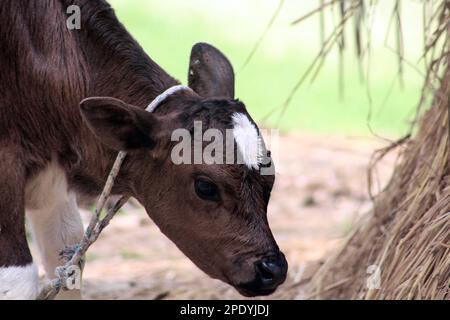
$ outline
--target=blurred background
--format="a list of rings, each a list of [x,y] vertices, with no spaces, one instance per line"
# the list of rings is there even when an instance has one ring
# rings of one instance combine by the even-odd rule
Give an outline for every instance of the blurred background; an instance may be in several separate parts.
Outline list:
[[[411,21],[403,31],[403,41],[410,43],[404,51],[403,77],[399,78],[399,69],[395,38],[389,35],[392,1],[380,1],[375,10],[367,9],[372,33],[371,50],[362,63],[357,61],[353,40],[345,43],[348,50],[340,58],[338,49],[333,49],[316,77],[309,76],[299,87],[299,82],[320,51],[322,40],[330,34],[338,22],[338,12],[328,11],[321,22],[319,15],[314,15],[298,24],[291,24],[297,19],[318,7],[322,1],[276,0],[166,0],[109,0],[120,20],[150,56],[168,72],[186,84],[190,48],[197,42],[207,42],[217,47],[229,57],[236,71],[236,96],[246,103],[250,113],[262,128],[274,127],[281,131],[279,163],[283,169],[278,175],[269,208],[269,220],[274,234],[290,265],[288,280],[272,298],[302,298],[302,281],[350,231],[358,217],[369,210],[371,205],[367,190],[367,171],[370,157],[373,151],[406,134],[414,116],[423,80],[421,64],[417,63],[422,47],[421,1],[411,1],[402,10],[404,21]],[[131,202],[121,212],[102,236],[88,252],[85,273],[85,297],[92,299],[120,299],[241,298],[232,288],[203,274],[160,232],[138,204]],[[388,180],[396,155],[391,153],[378,167],[376,182],[379,189]],[[89,221],[90,212],[83,211],[84,222]],[[351,38],[354,29],[350,28],[344,32]]]
[[[344,89],[341,95],[339,88],[339,61],[337,50],[326,60],[322,70],[313,83],[307,80],[294,96],[282,120],[278,122],[279,112],[270,112],[284,104],[293,88],[311,64],[321,48],[320,20],[317,14],[296,25],[290,25],[293,21],[318,7],[321,1],[315,0],[304,1],[292,0],[229,0],[225,1],[192,0],[188,1],[176,0],[161,1],[151,0],[110,0],[119,18],[152,58],[178,79],[186,84],[189,53],[193,44],[203,41],[217,46],[229,57],[235,68],[237,80],[237,96],[245,102],[256,120],[262,120],[270,113],[267,124],[276,125],[283,130],[300,129],[320,133],[340,133],[348,135],[369,135],[368,120],[370,108],[372,112],[369,124],[377,134],[389,137],[396,137],[405,133],[419,96],[423,78],[417,69],[417,62],[422,50],[422,1],[410,1],[401,8],[404,19],[403,42],[408,44],[404,53],[405,59],[409,59],[404,68],[403,91],[397,78],[398,68],[395,38],[393,32],[386,38],[386,33],[396,25],[391,21],[392,1],[381,0],[373,11],[367,10],[372,16],[372,34],[369,81],[370,99],[367,90],[367,76],[361,79],[355,50],[347,50],[344,57],[343,70]],[[325,39],[340,20],[337,9],[335,13],[327,12],[325,18]],[[245,63],[279,7],[281,2],[283,6],[250,61]],[[352,46],[353,27],[346,30],[347,40],[346,46]],[[367,63],[362,67],[367,74]]]

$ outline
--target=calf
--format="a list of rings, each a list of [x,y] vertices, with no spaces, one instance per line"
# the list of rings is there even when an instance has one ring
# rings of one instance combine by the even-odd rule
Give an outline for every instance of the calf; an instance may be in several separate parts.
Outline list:
[[[270,294],[285,280],[287,264],[272,235],[266,217],[267,207],[275,175],[260,175],[261,159],[247,156],[253,142],[263,146],[257,127],[242,102],[234,99],[234,74],[229,61],[215,48],[206,44],[197,44],[192,48],[189,78],[190,90],[181,90],[170,96],[152,113],[142,110],[160,93],[178,83],[146,55],[118,21],[109,5],[103,0],[44,0],[24,1],[8,0],[0,4],[0,298],[35,298],[37,291],[37,273],[27,243],[25,228],[25,211],[30,224],[48,277],[53,278],[55,267],[62,263],[59,254],[64,247],[79,242],[84,232],[76,204],[99,196],[118,151],[129,152],[111,192],[134,197],[140,202],[157,225],[198,267],[212,277],[225,281],[247,296]],[[241,163],[174,163],[171,156],[175,143],[172,138],[173,131],[181,128],[192,132],[197,120],[202,122],[202,129],[232,130]],[[69,30],[66,26],[66,8],[74,4],[81,8],[81,30]],[[59,298],[80,298],[80,291],[61,292]],[[270,163],[270,157],[264,152],[266,163]]]

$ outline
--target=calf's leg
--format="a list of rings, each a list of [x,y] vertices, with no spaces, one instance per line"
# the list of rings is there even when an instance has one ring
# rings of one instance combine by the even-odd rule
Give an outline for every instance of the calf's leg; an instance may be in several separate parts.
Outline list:
[[[65,247],[74,245],[79,243],[83,235],[83,228],[76,201],[75,193],[69,192],[65,172],[53,161],[46,169],[41,172],[28,184],[26,189],[27,199],[27,215],[33,231],[33,236],[37,243],[45,270],[48,279],[55,278],[55,268],[66,263],[61,258],[60,254]],[[56,299],[81,299],[81,291],[77,288],[69,291],[62,291],[57,295]]]
[[[38,292],[38,276],[36,267],[33,263],[32,257],[27,243],[25,227],[24,193],[25,183],[25,171],[14,148],[10,148],[3,146],[0,149],[0,300],[23,299],[35,299]]]

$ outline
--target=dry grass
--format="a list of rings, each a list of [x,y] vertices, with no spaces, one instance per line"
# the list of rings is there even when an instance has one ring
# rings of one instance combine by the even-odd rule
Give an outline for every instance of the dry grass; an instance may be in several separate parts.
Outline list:
[[[344,299],[450,299],[450,147],[449,124],[450,96],[450,70],[448,66],[440,88],[435,95],[432,106],[419,123],[420,129],[415,138],[407,144],[401,155],[401,159],[387,188],[375,198],[374,210],[363,219],[345,243],[316,273],[309,284],[308,298]],[[368,289],[367,282],[370,275],[366,270],[371,264],[380,267],[380,286],[376,289]]]
[[[425,65],[424,82],[421,98],[418,103],[416,121],[420,116],[422,107],[428,106],[428,97],[433,96],[431,107],[417,124],[415,120],[410,131],[418,127],[414,140],[410,138],[411,134],[394,143],[374,157],[375,162],[393,148],[404,146],[390,183],[374,200],[374,208],[359,223],[347,240],[315,273],[307,285],[306,298],[341,299],[450,299],[450,81],[450,2],[446,0],[435,0],[423,2],[423,54],[419,61]],[[320,69],[321,64],[333,46],[338,46],[340,54],[344,46],[344,28],[350,17],[355,17],[354,38],[360,63],[364,61],[364,53],[369,56],[371,36],[370,23],[363,38],[361,32],[367,7],[377,5],[377,0],[353,0],[348,2],[335,0],[322,5],[316,11],[323,15],[327,8],[340,8],[341,18],[329,40],[323,41],[324,48],[311,66]],[[403,38],[403,29],[407,27],[403,24],[400,0],[392,1],[392,22],[395,26],[396,46],[399,78],[402,82],[405,45]],[[369,173],[369,185],[372,177]]]

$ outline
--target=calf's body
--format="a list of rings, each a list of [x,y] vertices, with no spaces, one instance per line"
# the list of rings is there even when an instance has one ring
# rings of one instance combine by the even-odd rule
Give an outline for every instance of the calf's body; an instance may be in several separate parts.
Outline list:
[[[82,227],[77,210],[77,198],[96,195],[104,182],[112,161],[114,154],[95,139],[82,120],[78,105],[82,99],[92,95],[114,96],[143,107],[162,90],[177,83],[152,61],[133,40],[116,20],[112,11],[104,1],[77,1],[82,10],[82,29],[73,31],[66,27],[66,9],[73,1],[46,0],[42,1],[3,1],[0,7],[0,171],[0,274],[15,273],[16,281],[12,287],[7,281],[0,281],[0,296],[26,298],[35,297],[36,283],[29,282],[36,274],[25,238],[24,215],[26,210],[44,262],[47,274],[52,278],[54,268],[61,263],[58,256],[64,246],[72,244],[81,239]],[[30,288],[26,290],[19,285],[22,281],[29,284]],[[119,193],[127,190],[114,190]]]

